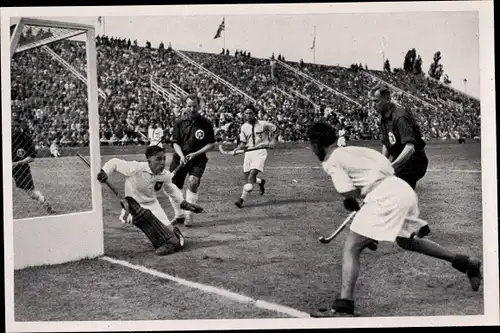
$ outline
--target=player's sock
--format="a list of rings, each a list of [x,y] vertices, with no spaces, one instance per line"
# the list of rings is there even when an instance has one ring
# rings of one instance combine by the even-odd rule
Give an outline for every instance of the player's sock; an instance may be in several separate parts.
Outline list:
[[[259,186],[260,191],[260,195],[263,195],[265,192],[265,183],[266,183],[265,179],[257,178],[256,177],[256,181]]]
[[[199,196],[199,192],[194,193],[189,189],[187,189],[186,194],[186,201],[192,204],[196,204],[197,201]],[[186,225],[188,225],[192,220],[193,212],[191,211],[185,211],[186,220],[185,221]]]
[[[248,191],[244,188],[243,187],[242,193],[240,197],[240,198],[242,201],[246,200],[250,192]]]
[[[180,218],[184,218],[184,210],[181,209],[179,205],[176,204],[172,197],[169,196],[169,200],[174,210],[174,215],[175,213],[174,219]]]
[[[43,205],[45,202],[46,201],[45,198],[40,191],[36,190],[35,190],[28,192],[29,196],[33,199],[37,201],[41,204]]]

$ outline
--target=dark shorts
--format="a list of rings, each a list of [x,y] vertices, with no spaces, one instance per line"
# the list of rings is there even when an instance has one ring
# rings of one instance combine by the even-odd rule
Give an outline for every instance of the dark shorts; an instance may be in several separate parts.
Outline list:
[[[25,190],[34,190],[35,188],[32,175],[30,169],[29,165],[24,164],[13,168],[12,174],[17,188],[19,188]]]
[[[408,183],[414,190],[418,181],[424,177],[427,171],[428,164],[428,160],[426,155],[424,151],[417,153],[413,156],[406,162],[395,170],[395,176],[402,179]]]
[[[182,189],[184,185],[185,179],[188,174],[196,177],[200,179],[203,176],[208,160],[205,156],[205,158],[197,158],[189,162],[179,170],[173,178],[172,181],[179,189]],[[174,171],[176,167],[180,164],[180,159],[175,153],[169,168],[170,172]]]

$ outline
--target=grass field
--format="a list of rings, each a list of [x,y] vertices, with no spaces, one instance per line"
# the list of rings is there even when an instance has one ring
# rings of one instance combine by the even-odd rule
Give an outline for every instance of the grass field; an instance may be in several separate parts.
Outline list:
[[[243,156],[230,157],[211,152],[208,166],[201,185],[199,204],[205,207],[205,212],[197,216],[193,228],[181,227],[187,238],[187,246],[183,251],[164,257],[155,256],[146,237],[135,227],[121,224],[118,219],[120,207],[118,201],[107,188],[103,188],[103,204],[106,256],[178,277],[306,312],[330,304],[340,287],[341,252],[345,233],[328,245],[318,243],[318,237],[332,232],[347,215],[329,180],[309,148],[271,150],[266,166],[267,189],[264,197],[252,192],[243,209],[236,208],[233,202],[239,197],[243,183],[242,172]],[[259,308],[195,289],[102,260],[94,259],[47,267],[26,268],[15,272],[15,321],[52,321],[203,319],[274,318],[290,317],[283,313]],[[382,243],[377,252],[366,251],[362,256],[362,267],[357,288],[357,311],[363,316],[412,316],[475,315],[483,313],[483,291],[472,292],[466,277],[458,273],[449,264],[417,254],[404,252],[392,244]],[[429,171],[417,188],[420,201],[421,217],[429,221],[432,232],[429,238],[457,252],[482,257],[481,152],[480,143],[440,143],[427,146],[427,152],[430,160]],[[36,185],[44,191],[58,211],[82,211],[90,209],[89,169],[76,157],[66,157],[58,159],[39,159],[32,166]],[[14,194],[14,216],[21,217],[45,214],[16,190]],[[168,215],[174,216],[168,200],[161,194],[160,200]],[[123,176],[113,175],[111,181],[123,190]],[[143,159],[143,155],[117,156],[127,160]],[[71,177],[59,177],[69,165],[73,172]],[[366,144],[379,150],[379,144]],[[102,156],[103,162],[115,156]]]

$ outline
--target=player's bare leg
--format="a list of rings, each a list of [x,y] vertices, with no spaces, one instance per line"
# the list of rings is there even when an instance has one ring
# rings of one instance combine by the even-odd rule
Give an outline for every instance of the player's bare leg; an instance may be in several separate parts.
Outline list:
[[[32,190],[25,190],[26,194],[31,198],[36,201],[40,203],[45,210],[50,214],[54,214],[56,213],[54,210],[43,195],[39,190],[34,189]]]
[[[189,175],[187,183],[186,198],[187,203],[195,204],[197,203],[199,195],[198,190],[200,182],[200,181],[199,177],[193,175]],[[185,219],[184,223],[186,227],[192,225],[193,216],[193,212],[188,210],[189,211],[185,211]]]
[[[257,183],[257,176],[259,172],[258,170],[254,169],[253,169],[248,172],[243,173],[245,174],[246,183],[243,187],[242,193],[240,197],[235,203],[235,204],[238,208],[242,208],[243,204],[244,201],[253,190],[254,185]],[[263,183],[261,183],[265,180],[259,179],[260,182],[259,185],[261,188],[261,194],[263,194]]]
[[[333,306],[329,309],[322,308],[315,312],[311,313],[311,317],[327,317],[352,316],[354,313],[354,296],[355,286],[360,270],[360,255],[362,251],[368,244],[372,242],[372,239],[362,236],[350,230],[344,243],[342,269],[342,281],[340,298],[334,300]]]
[[[400,247],[406,250],[420,253],[425,255],[444,260],[452,264],[452,267],[463,273],[466,273],[470,283],[471,287],[474,291],[478,290],[482,281],[481,266],[481,261],[465,255],[454,253],[434,242],[430,240],[416,237],[412,238],[407,238],[397,237],[396,242]]]

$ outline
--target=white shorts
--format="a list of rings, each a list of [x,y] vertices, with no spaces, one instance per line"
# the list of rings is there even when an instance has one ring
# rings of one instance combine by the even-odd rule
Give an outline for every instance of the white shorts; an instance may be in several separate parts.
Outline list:
[[[161,206],[158,200],[153,200],[155,201],[144,203],[140,203],[140,205],[144,208],[148,209],[165,225],[170,225],[171,223],[162,207]],[[122,223],[126,223],[125,219],[126,211],[122,208],[120,216],[120,220]]]
[[[394,242],[397,237],[409,238],[413,233],[417,233],[424,226],[428,224],[424,221],[420,220],[417,221],[405,219],[408,217],[418,217],[419,213],[417,196],[413,189],[404,181],[394,176],[385,179],[370,192],[364,199],[364,204],[356,214],[350,227],[352,231],[360,235],[379,241],[387,241]]]
[[[260,149],[262,150],[258,150],[247,152],[245,154],[244,161],[243,170],[245,173],[251,171],[249,170],[255,169],[261,172],[263,172],[266,159],[267,159],[267,150],[265,149]]]

